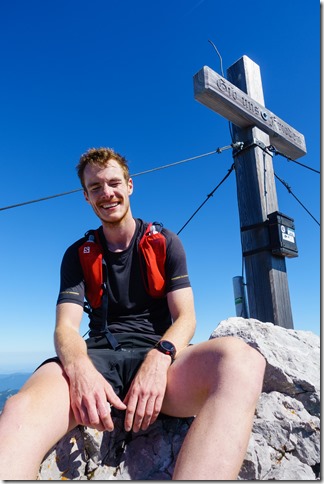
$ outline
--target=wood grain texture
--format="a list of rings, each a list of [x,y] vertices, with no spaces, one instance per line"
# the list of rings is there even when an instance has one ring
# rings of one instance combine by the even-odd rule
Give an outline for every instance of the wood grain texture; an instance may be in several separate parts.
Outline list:
[[[244,256],[249,309],[250,316],[264,322],[270,322],[286,328],[293,328],[293,322],[287,276],[285,258],[273,255],[268,247],[270,243],[268,227],[264,223],[267,219],[268,214],[279,210],[273,169],[272,156],[266,152],[257,145],[253,146],[255,140],[262,145],[269,146],[269,135],[256,127],[247,127],[243,128],[233,125],[234,141],[242,141],[247,145],[252,142],[251,148],[235,154],[235,167],[237,186],[237,192],[241,231],[242,252],[260,250],[253,254]],[[259,66],[245,56],[228,69],[228,76],[232,83],[240,89],[244,89],[248,95],[262,105],[264,101],[262,84]],[[250,226],[254,227],[246,230]]]
[[[195,99],[227,119],[239,128],[257,127],[269,135],[271,144],[273,145],[288,158],[295,159],[305,155],[307,151],[304,136],[265,107],[263,95],[259,89],[261,78],[259,67],[245,55],[229,69],[227,80],[205,65],[194,77],[194,93]],[[243,72],[237,72],[242,61]],[[251,93],[247,93],[247,84]]]

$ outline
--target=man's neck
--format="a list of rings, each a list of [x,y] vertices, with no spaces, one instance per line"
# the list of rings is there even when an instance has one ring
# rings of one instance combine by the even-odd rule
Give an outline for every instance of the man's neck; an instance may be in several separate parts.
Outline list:
[[[107,224],[103,225],[103,232],[107,242],[108,249],[113,252],[120,252],[126,250],[129,246],[134,235],[136,228],[136,223],[133,216],[126,221],[124,220],[123,222],[114,224]]]

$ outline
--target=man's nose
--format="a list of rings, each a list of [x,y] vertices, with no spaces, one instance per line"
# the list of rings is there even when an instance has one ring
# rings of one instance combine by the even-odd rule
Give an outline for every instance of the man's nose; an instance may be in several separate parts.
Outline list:
[[[113,193],[113,188],[108,185],[109,184],[104,184],[102,190],[103,190],[103,194],[108,197],[112,197],[114,192]]]

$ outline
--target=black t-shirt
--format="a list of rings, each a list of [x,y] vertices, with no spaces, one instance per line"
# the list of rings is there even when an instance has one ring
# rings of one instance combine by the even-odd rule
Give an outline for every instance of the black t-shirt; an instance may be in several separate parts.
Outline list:
[[[132,240],[128,248],[124,251],[115,253],[107,249],[105,253],[108,275],[108,315],[107,319],[109,330],[113,333],[139,333],[151,336],[157,341],[172,323],[166,296],[161,298],[152,298],[146,291],[143,280],[138,251],[138,243],[145,231],[148,224],[139,219],[135,219],[136,229]],[[79,258],[78,249],[84,242],[86,238],[82,238],[69,247],[65,253],[62,261],[60,291],[57,303],[71,302],[83,306],[85,298],[85,286],[83,273]],[[190,287],[185,254],[181,241],[174,233],[162,227],[162,233],[166,239],[166,262],[165,266],[166,278],[166,293],[185,287]],[[95,336],[103,327],[102,309],[98,308],[91,311],[89,324],[90,330],[89,336]]]

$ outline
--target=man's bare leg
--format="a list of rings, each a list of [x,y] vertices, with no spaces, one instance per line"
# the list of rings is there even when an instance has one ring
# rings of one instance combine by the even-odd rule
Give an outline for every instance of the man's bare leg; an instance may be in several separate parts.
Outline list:
[[[70,430],[76,426],[74,418],[70,410],[69,388],[61,367],[55,363],[48,363],[37,370],[26,383],[19,392],[8,400],[0,417],[0,480],[35,480],[42,460],[48,450]],[[17,451],[19,451],[19,463],[17,463]]]
[[[193,415],[197,415],[185,439],[178,457],[173,477],[174,480],[236,480],[246,452],[251,431],[255,409],[262,387],[265,365],[265,361],[261,354],[237,338],[227,337],[225,338],[216,338],[207,342],[191,346],[182,351],[169,371],[168,385],[162,411],[170,415],[182,417]]]

